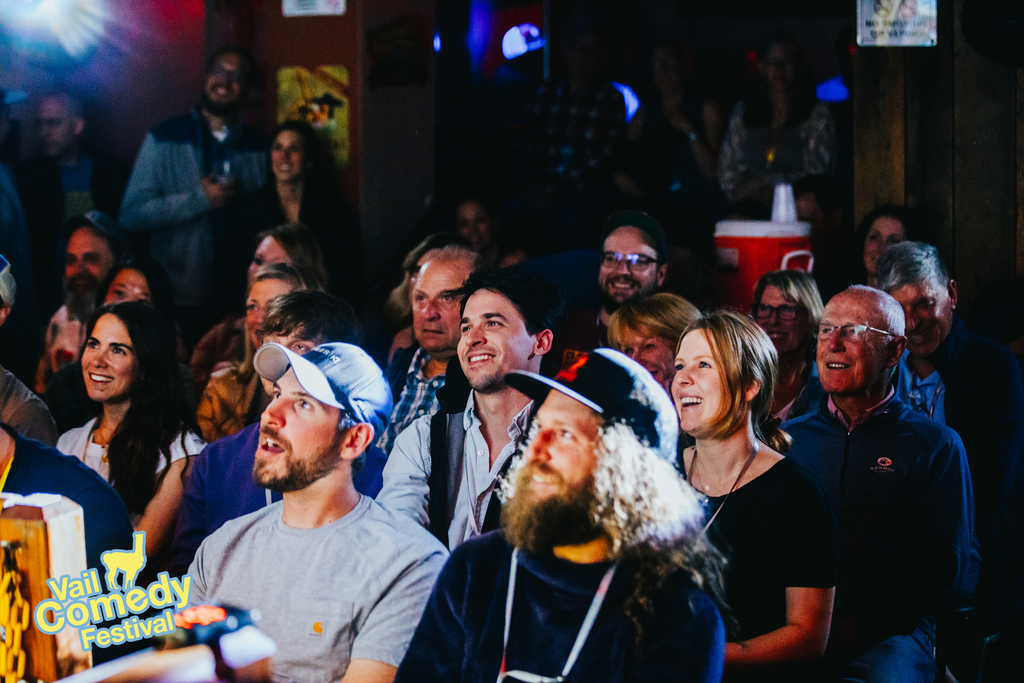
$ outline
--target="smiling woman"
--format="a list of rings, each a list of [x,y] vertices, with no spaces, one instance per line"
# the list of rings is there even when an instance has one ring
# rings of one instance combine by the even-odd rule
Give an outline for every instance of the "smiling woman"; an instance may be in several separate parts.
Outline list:
[[[676,374],[671,388],[682,430],[696,438],[696,446],[685,451],[681,459],[686,479],[703,496],[708,517],[704,533],[729,559],[725,574],[726,599],[739,625],[727,638],[725,668],[727,675],[748,674],[760,681],[803,680],[813,662],[822,656],[828,637],[836,581],[835,530],[823,489],[812,475],[778,452],[788,450],[789,437],[768,420],[777,373],[776,353],[769,336],[750,319],[730,311],[708,314],[694,321],[682,335],[676,357]]]
[[[158,554],[171,539],[190,456],[198,454],[203,445],[189,407],[175,355],[175,338],[161,314],[139,300],[100,307],[89,320],[80,363],[86,394],[101,410],[101,416],[61,435],[56,448],[68,456],[79,458],[111,483],[131,512],[136,530],[146,530],[146,553],[151,559],[150,568],[157,568]]]

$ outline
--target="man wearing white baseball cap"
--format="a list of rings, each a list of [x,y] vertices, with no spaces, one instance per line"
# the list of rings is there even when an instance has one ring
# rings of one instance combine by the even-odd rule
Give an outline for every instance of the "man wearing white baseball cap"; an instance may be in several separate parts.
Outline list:
[[[379,367],[360,347],[343,343],[322,344],[302,356],[274,342],[259,349],[253,362],[261,377],[273,383],[272,401],[262,415],[253,476],[258,485],[283,492],[283,501],[227,523],[203,542],[190,568],[193,604],[215,601],[261,612],[261,629],[277,642],[278,650],[273,662],[276,681],[344,680],[348,683],[392,680],[448,551],[436,539],[409,519],[388,512],[353,487],[352,470],[386,424],[392,407],[391,393]]]

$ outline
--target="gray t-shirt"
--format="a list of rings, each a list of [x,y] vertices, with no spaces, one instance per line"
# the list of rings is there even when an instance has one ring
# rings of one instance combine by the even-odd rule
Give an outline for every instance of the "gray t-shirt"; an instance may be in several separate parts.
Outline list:
[[[55,446],[58,435],[57,428],[46,404],[25,385],[6,369],[0,368],[0,422],[7,424],[24,437],[37,440],[48,446]]]
[[[368,659],[398,666],[405,654],[435,582],[447,556],[447,550],[425,530],[403,516],[392,514],[364,495],[355,508],[341,519],[316,529],[299,529],[286,526],[282,520],[282,501],[227,523],[202,543],[188,572],[192,577],[190,604],[217,602],[247,609],[258,609],[263,617],[257,626],[275,641],[279,649],[273,660],[274,681],[333,682],[344,676],[351,659]]]

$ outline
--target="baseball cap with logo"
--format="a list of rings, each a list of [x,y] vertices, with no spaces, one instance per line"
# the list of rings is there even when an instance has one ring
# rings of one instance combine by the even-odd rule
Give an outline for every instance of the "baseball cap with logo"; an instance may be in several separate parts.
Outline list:
[[[0,256],[0,303],[13,306],[15,301],[16,287],[15,277],[11,271],[11,265],[2,254]]]
[[[387,425],[393,406],[390,388],[376,362],[361,348],[351,344],[338,342],[319,345],[302,356],[277,343],[267,343],[259,349],[254,358],[254,367],[263,379],[275,382],[286,373],[289,367],[293,368],[297,381],[311,396],[322,403],[337,408],[358,422],[370,424],[374,430],[375,437],[382,434]]]
[[[509,385],[531,398],[540,406],[552,389],[556,390],[582,403],[601,415],[606,422],[621,423],[631,428],[635,435],[661,458],[674,463],[678,440],[678,419],[671,401],[663,388],[646,369],[622,353],[609,349],[599,349],[580,355],[575,363],[559,372],[553,379],[532,372],[514,371],[505,377]]]

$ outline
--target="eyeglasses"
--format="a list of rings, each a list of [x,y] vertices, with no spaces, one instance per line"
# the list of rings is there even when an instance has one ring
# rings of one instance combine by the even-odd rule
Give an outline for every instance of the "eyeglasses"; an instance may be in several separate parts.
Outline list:
[[[841,326],[823,324],[818,327],[817,339],[819,343],[823,341],[829,340],[838,332],[840,339],[845,341],[858,342],[863,341],[867,336],[867,332],[871,331],[890,336],[898,336],[893,333],[866,325],[858,324],[852,324]]]
[[[777,306],[772,306],[765,304],[758,304],[752,307],[753,316],[758,319],[769,319],[773,313],[777,311],[779,319],[784,320],[794,320],[799,312],[803,310],[803,307],[790,304],[784,304]]]
[[[605,252],[603,255],[602,266],[608,268],[616,268],[619,264],[624,262],[630,271],[637,270],[643,270],[658,262],[657,259],[641,254],[633,253],[626,254],[619,252]]]
[[[216,66],[210,70],[208,76],[215,76],[222,79],[229,84],[240,84],[242,81],[242,75],[239,71],[228,69],[220,66]]]

